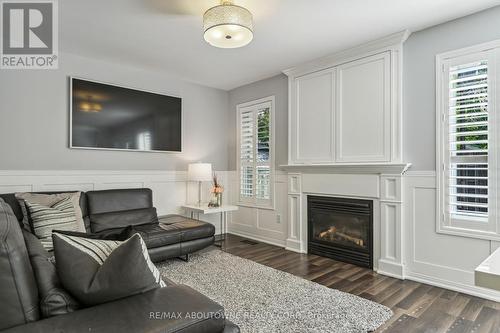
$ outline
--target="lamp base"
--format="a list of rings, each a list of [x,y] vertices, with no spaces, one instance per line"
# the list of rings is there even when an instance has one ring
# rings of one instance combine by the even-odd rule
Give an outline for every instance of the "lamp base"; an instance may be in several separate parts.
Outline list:
[[[198,183],[198,207],[201,207],[202,203],[202,183],[200,180]]]

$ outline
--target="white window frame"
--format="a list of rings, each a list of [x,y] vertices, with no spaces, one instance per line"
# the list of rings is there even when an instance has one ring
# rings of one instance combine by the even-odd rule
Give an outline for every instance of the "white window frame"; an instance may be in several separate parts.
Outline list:
[[[238,205],[242,206],[267,209],[275,209],[275,199],[275,95],[266,97],[244,103],[238,104],[236,107],[237,115],[236,119],[237,137],[237,156],[238,194]],[[257,164],[255,160],[253,169],[254,173],[253,182],[253,186],[254,192],[252,198],[241,198],[241,152],[240,148],[241,140],[241,133],[240,120],[242,113],[252,110],[256,115],[256,111],[263,106],[269,107],[270,117],[270,131],[269,145],[270,182],[270,199],[256,199],[256,168]],[[254,150],[256,146],[255,141],[258,134],[254,132]],[[255,117],[255,124],[257,124]]]
[[[436,223],[436,232],[445,234],[491,240],[500,240],[500,230],[499,207],[497,200],[499,191],[498,176],[499,171],[498,158],[500,154],[500,135],[496,134],[500,131],[500,92],[500,40],[481,44],[436,55],[436,185],[437,190]],[[449,67],[481,59],[488,61],[488,198],[488,222],[476,222],[473,218],[460,221],[450,218],[447,207],[449,188],[445,185],[448,172],[448,160],[446,147],[449,143],[447,123],[449,98]]]

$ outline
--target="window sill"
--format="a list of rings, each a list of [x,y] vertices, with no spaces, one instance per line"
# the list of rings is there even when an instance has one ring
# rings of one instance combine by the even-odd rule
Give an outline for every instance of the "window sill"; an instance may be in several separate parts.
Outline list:
[[[493,232],[482,231],[446,226],[439,226],[436,230],[437,234],[442,234],[456,236],[485,240],[492,241],[500,241],[500,234]]]

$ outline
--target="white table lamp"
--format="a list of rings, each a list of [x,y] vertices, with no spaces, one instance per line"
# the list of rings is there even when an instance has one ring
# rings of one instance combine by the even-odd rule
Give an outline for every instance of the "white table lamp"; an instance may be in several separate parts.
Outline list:
[[[207,181],[212,181],[212,165],[209,163],[193,163],[188,165],[188,181],[198,181],[198,206],[201,206],[202,190],[202,182]]]

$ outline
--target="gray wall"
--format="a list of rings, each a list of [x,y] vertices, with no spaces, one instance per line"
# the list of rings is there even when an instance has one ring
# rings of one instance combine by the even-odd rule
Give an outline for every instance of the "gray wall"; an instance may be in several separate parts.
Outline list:
[[[500,38],[500,6],[485,11],[413,33],[404,45],[403,64],[403,115],[404,119],[403,130],[403,161],[413,163],[411,170],[435,170],[435,149],[436,145],[435,130],[435,58],[436,54]],[[285,75],[281,75],[240,87],[229,92],[229,123],[231,127],[229,142],[229,168],[233,171],[236,167],[236,104],[271,95],[276,95],[276,162],[277,166],[287,163],[287,80]]]
[[[404,126],[403,130],[404,140],[403,149],[404,161],[413,163],[411,170],[435,170],[435,153],[436,142],[435,131],[436,127],[435,114],[435,56],[440,53],[498,39],[500,39],[500,6],[485,11],[413,33],[404,45],[404,70],[403,74],[404,78],[403,86]]]
[[[270,78],[237,88],[229,92],[229,106],[228,119],[229,123],[228,138],[228,152],[229,160],[228,162],[229,170],[236,170],[236,126],[237,122],[236,117],[236,105],[269,96],[275,95],[275,148],[276,152],[275,159],[276,167],[287,164],[288,160],[288,139],[287,135],[288,129],[288,80],[284,73]]]
[[[17,170],[21,169],[38,170],[48,169],[61,170],[186,170],[189,161],[201,161],[213,163],[216,170],[226,170],[228,161],[226,132],[229,125],[227,118],[228,92],[189,83],[155,72],[122,66],[117,63],[108,63],[63,53],[60,57],[60,70],[1,70],[0,78],[0,170]],[[68,76],[74,76],[163,93],[177,95],[183,97],[184,134],[184,145],[182,153],[155,153],[79,150],[68,148]]]
[[[237,88],[227,92],[190,83],[158,73],[62,53],[60,57],[60,70],[5,70],[0,72],[0,169],[46,169],[185,170],[189,161],[204,161],[213,163],[216,170],[236,170],[236,104],[272,95],[276,97],[276,166],[287,164],[287,112],[288,96],[286,75],[280,75]],[[184,153],[156,153],[74,150],[68,148],[68,79],[69,75],[170,94],[183,96],[184,124]],[[435,54],[500,38],[500,6],[486,11],[449,22],[412,34],[404,46],[404,130],[404,161],[413,163],[412,170],[435,170]]]

